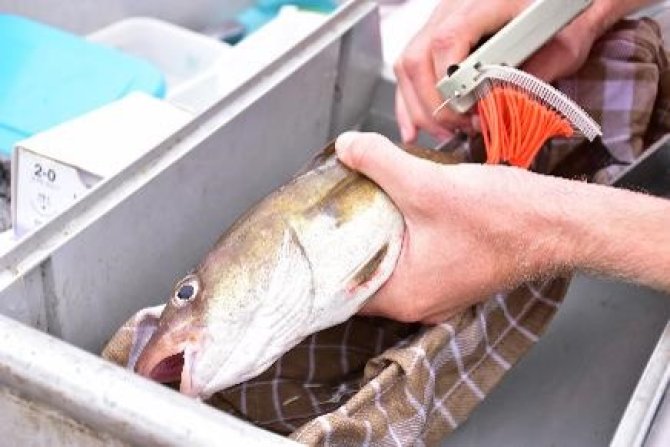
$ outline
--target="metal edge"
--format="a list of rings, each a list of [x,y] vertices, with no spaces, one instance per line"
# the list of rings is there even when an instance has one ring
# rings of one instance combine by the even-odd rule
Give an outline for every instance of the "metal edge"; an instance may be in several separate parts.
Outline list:
[[[670,134],[666,134],[660,138],[648,148],[632,163],[616,175],[611,184],[616,186],[630,173],[646,162],[646,160],[654,156],[657,151],[670,144]]]
[[[633,393],[610,444],[611,447],[638,447],[642,445],[647,435],[656,412],[657,407],[663,396],[670,380],[670,321],[666,326],[649,360]]]
[[[201,142],[224,124],[232,119],[316,55],[339,39],[364,17],[377,9],[376,3],[370,0],[352,0],[342,6],[321,26],[296,45],[279,56],[261,71],[243,83],[203,113],[157,146],[129,165],[120,173],[102,181],[86,195],[48,223],[29,234],[0,258],[0,290],[5,288],[44,261],[52,252],[82,231],[92,222],[112,209],[119,203],[181,158],[194,146]]]
[[[329,139],[335,138],[339,133],[357,127],[370,110],[377,85],[381,80],[383,64],[379,9],[361,21],[357,30],[353,30],[342,38],[340,48],[340,58],[338,64],[338,71],[335,83],[336,88],[331,109],[331,118],[329,134]],[[360,98],[362,88],[370,99],[363,106],[359,106],[352,110],[352,103],[361,101],[352,101],[351,98]],[[366,44],[361,45],[361,38],[354,33],[368,32],[372,29],[375,36],[365,36],[373,38]],[[345,121],[344,117],[352,116],[354,120]],[[354,64],[354,69],[347,68]],[[353,45],[355,40],[358,46]]]
[[[291,441],[277,436],[137,376],[96,356],[56,338],[0,315],[0,383],[10,387],[22,396],[44,403],[91,427],[111,433],[125,441],[142,445],[207,445],[212,440],[225,440],[234,444],[253,440],[262,445],[296,445]],[[367,0],[352,0],[300,43],[287,51],[208,110],[127,167],[124,171],[103,181],[88,194],[49,223],[37,230],[0,258],[0,289],[4,289],[41,264],[58,248],[86,229],[88,225],[109,211],[169,167],[223,125],[235,117],[323,50],[336,42],[358,22],[378,7],[374,2]],[[59,370],[58,380],[54,380],[53,370]],[[101,409],[98,413],[92,412],[91,407]]]
[[[0,315],[0,384],[7,386],[21,397],[44,404],[95,430],[107,433],[125,442],[137,445],[215,445],[222,440],[233,445],[266,445],[291,446],[297,443],[269,432],[168,389],[160,385],[138,377],[128,371],[48,335],[33,329]]]

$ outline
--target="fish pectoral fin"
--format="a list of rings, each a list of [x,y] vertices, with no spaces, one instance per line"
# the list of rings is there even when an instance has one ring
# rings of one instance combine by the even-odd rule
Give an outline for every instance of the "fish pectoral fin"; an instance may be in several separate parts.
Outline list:
[[[119,365],[132,369],[142,351],[157,328],[160,317],[165,305],[161,305],[153,307],[145,308],[139,311],[121,326],[108,342],[104,348],[101,354],[103,358]]]
[[[400,145],[403,150],[414,156],[428,160],[440,164],[456,164],[466,162],[465,156],[461,153],[451,152],[445,152],[427,148],[413,144],[408,143],[404,143]]]
[[[385,243],[380,249],[376,251],[374,255],[370,258],[357,269],[348,282],[350,288],[355,288],[365,284],[372,279],[382,263],[388,252],[389,244]]]

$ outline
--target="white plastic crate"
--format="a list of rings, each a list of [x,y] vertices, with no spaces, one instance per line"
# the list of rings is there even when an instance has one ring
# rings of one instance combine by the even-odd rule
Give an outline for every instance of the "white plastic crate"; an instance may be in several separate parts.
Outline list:
[[[167,89],[166,98],[177,95],[193,81],[204,80],[217,75],[220,59],[232,49],[228,44],[176,25],[158,19],[147,17],[131,17],[114,23],[87,36],[89,40],[110,46],[148,61],[155,65],[166,77]]]

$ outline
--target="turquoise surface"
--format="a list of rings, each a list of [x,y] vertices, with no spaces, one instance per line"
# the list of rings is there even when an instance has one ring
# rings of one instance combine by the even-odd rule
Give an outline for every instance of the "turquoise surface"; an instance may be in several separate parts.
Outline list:
[[[157,97],[164,97],[166,86],[164,76],[158,69],[145,61],[52,27],[21,17],[10,15],[0,15],[0,156],[9,156],[15,143],[20,140],[120,98],[134,91],[141,91]]]

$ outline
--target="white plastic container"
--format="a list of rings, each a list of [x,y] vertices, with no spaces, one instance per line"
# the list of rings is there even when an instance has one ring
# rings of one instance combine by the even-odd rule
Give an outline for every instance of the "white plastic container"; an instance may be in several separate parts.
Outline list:
[[[213,75],[207,74],[194,79],[168,95],[168,100],[176,105],[196,112],[205,110],[215,102],[237,88],[255,73],[262,69],[269,60],[274,60],[293,47],[324,23],[328,16],[323,14],[300,10],[293,6],[284,6],[275,18],[234,46],[217,60],[211,72]]]
[[[120,172],[128,165],[159,144],[193,119],[193,115],[168,103],[141,92],[133,92],[125,97],[21,141],[16,144],[12,159],[12,227],[17,235],[23,235],[43,224],[65,209],[89,191],[95,184]]]
[[[153,18],[143,17],[132,17],[114,23],[89,35],[89,40],[113,47],[151,62],[165,74],[167,85],[166,100],[176,96],[180,96],[184,89],[190,89],[194,82],[200,83],[214,82],[218,72],[217,68],[222,57],[232,49],[225,43],[176,25]]]
[[[299,10],[295,7],[285,6],[277,17],[234,47],[215,39],[158,19],[139,17],[124,19],[89,35],[87,39],[108,45],[151,62],[165,74],[167,82],[166,100],[195,114],[202,112],[242,84],[247,79],[272,60],[283,54],[324,23],[326,15]]]

